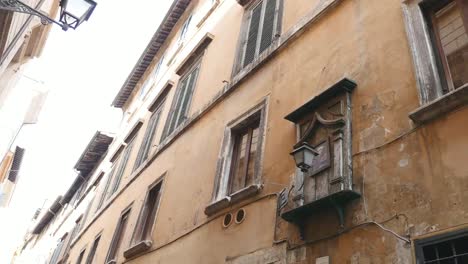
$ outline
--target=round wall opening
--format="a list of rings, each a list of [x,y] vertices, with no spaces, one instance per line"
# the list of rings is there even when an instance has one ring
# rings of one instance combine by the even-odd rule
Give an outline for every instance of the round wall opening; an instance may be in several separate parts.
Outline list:
[[[243,221],[244,221],[246,214],[245,210],[243,209],[239,209],[236,214],[236,216],[235,220],[237,224],[239,224]]]
[[[226,228],[232,223],[233,218],[231,213],[229,213],[225,215],[223,221],[223,227]]]

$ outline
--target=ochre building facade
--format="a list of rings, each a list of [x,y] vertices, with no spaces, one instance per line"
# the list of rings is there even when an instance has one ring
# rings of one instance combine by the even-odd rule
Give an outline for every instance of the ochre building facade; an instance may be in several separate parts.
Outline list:
[[[93,138],[75,167],[80,173],[72,187],[50,207],[54,214],[43,214],[28,236],[23,252],[30,252],[46,237],[54,239],[46,253],[49,263],[231,263],[301,263],[468,263],[468,135],[465,128],[468,123],[468,56],[468,4],[465,0],[443,1],[411,0],[258,0],[254,1],[214,0],[176,0],[111,105],[124,112],[121,128],[115,135],[107,136],[100,132]],[[295,149],[299,154],[314,155],[300,170],[290,153]]]

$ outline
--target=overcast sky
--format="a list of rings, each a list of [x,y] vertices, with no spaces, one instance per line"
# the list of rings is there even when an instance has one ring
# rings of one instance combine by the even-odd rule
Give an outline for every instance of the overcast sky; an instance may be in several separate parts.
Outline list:
[[[74,165],[96,130],[110,131],[119,125],[122,111],[110,107],[111,102],[127,77],[154,33],[173,0],[96,0],[98,5],[89,21],[83,23],[76,31],[70,30],[65,32],[55,25],[50,34],[43,53],[39,59],[31,61],[24,74],[29,80],[20,82],[19,86],[28,87],[36,80],[44,83],[44,87],[50,91],[37,125],[25,128],[22,137],[27,146],[25,158],[21,170],[19,181],[9,208],[0,210],[0,263],[9,263],[12,252],[19,244],[35,210],[41,207],[47,198],[50,202],[67,190],[76,175],[73,170]]]

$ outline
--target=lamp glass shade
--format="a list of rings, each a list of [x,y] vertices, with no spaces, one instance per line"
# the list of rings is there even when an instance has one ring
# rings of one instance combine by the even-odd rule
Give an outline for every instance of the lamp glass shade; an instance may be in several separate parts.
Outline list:
[[[311,168],[313,160],[316,155],[318,155],[318,152],[311,146],[308,143],[304,142],[303,144],[296,148],[290,153],[294,158],[296,165],[301,171],[306,172],[307,172],[309,168]]]
[[[62,0],[60,6],[61,4],[61,11],[60,22],[72,28],[75,28],[79,25],[84,21],[88,19],[96,6],[96,2],[89,0]]]

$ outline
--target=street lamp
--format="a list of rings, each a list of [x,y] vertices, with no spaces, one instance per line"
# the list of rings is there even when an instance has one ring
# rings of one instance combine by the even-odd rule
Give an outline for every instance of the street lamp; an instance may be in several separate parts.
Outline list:
[[[302,144],[297,147],[290,153],[294,158],[296,165],[302,172],[306,172],[311,168],[314,157],[319,154],[315,149],[306,142],[303,142]]]
[[[39,11],[32,7],[31,7],[19,0],[0,0],[0,10],[6,10],[8,11],[24,13],[37,16],[41,19],[41,23],[45,25],[53,23],[59,25],[65,32],[69,28],[75,29],[84,21],[88,20],[97,4],[92,0],[60,0],[60,6],[61,8],[59,21],[56,21]]]

